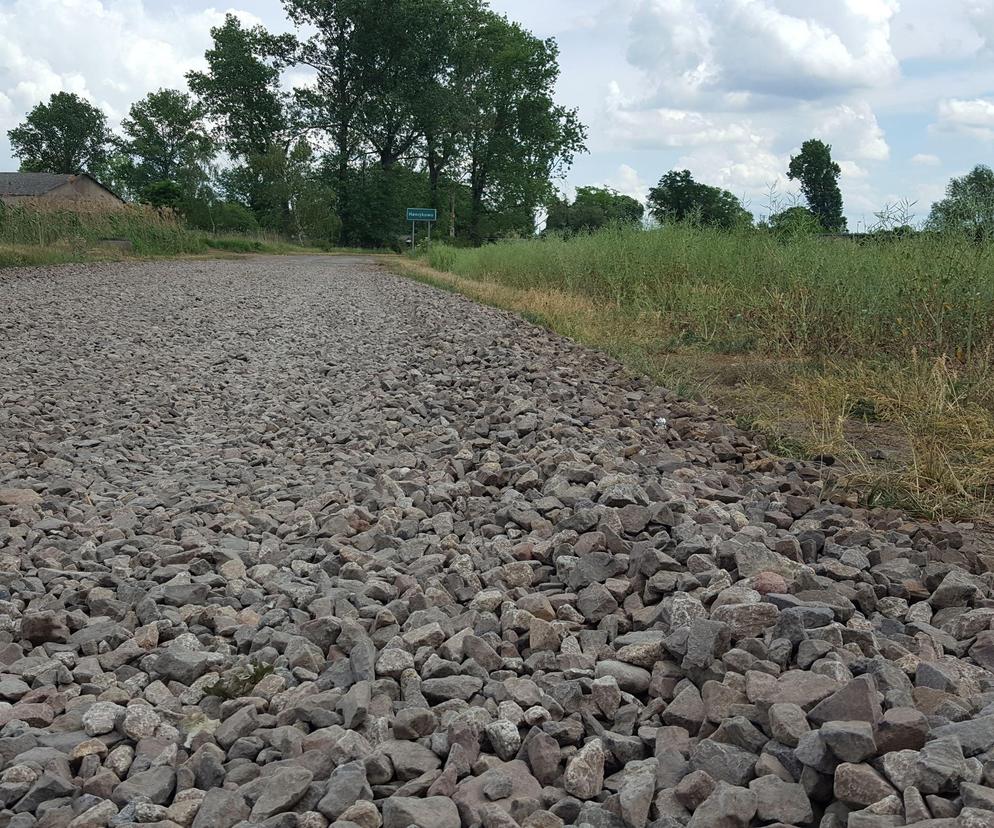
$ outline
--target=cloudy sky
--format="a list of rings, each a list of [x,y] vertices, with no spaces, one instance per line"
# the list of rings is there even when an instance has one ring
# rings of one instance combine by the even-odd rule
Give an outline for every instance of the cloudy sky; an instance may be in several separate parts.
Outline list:
[[[783,173],[790,157],[809,136],[828,141],[843,168],[842,187],[851,228],[856,229],[886,203],[917,200],[920,218],[950,178],[994,157],[994,0],[565,0],[492,0],[492,6],[542,36],[556,36],[562,48],[560,102],[577,107],[590,130],[589,153],[578,159],[564,187],[602,183],[639,197],[670,168],[689,168],[698,179],[729,189],[763,215],[772,183],[789,192]],[[182,86],[185,71],[200,66],[211,28],[230,10],[277,31],[288,28],[279,0],[234,0],[232,7],[196,0],[0,0],[0,169],[16,169],[5,135],[36,102],[61,89],[79,93],[102,107],[115,125],[133,101],[156,88]]]

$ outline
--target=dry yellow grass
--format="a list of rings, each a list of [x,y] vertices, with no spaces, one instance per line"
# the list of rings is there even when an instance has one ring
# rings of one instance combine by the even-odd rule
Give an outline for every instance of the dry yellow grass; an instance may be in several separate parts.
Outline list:
[[[994,495],[994,390],[988,380],[994,369],[994,355],[975,351],[966,363],[945,357],[919,357],[912,349],[903,360],[891,357],[884,361],[795,358],[765,354],[721,354],[698,347],[673,347],[670,327],[658,312],[636,312],[613,303],[598,303],[586,295],[547,288],[511,286],[483,276],[468,278],[442,272],[410,259],[394,258],[384,261],[397,272],[521,315],[584,344],[609,352],[626,365],[687,396],[706,399],[722,408],[738,425],[764,436],[774,451],[800,456],[831,455],[836,458],[846,482],[869,504],[899,507],[930,518],[982,519],[991,517]]]

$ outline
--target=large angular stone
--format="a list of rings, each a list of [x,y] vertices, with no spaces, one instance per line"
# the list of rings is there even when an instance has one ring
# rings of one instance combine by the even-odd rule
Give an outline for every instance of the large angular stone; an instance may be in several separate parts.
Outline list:
[[[373,793],[367,781],[366,769],[362,762],[354,761],[337,767],[329,777],[326,792],[317,805],[317,810],[331,821],[336,820],[358,801],[372,801]]]
[[[866,807],[897,793],[894,789],[871,765],[844,763],[835,768],[834,793],[839,800],[858,807]]]
[[[820,729],[821,735],[825,742],[840,761],[850,763],[860,763],[876,754],[876,747],[873,728],[870,723],[863,721],[828,721]]]
[[[713,741],[709,739],[703,739],[691,748],[690,757],[690,765],[693,770],[703,770],[716,780],[725,782],[734,786],[746,786],[754,777],[757,756],[737,746]]]
[[[455,803],[450,798],[438,796],[421,798],[392,796],[386,799],[383,804],[383,828],[460,828],[460,817]]]
[[[953,736],[959,741],[965,755],[969,757],[988,751],[994,746],[994,715],[987,715],[945,725],[935,728],[932,732],[932,737],[937,738],[948,736]]]
[[[813,811],[809,798],[802,785],[783,781],[771,775],[766,775],[749,782],[749,790],[755,794],[757,806],[757,818],[764,821],[792,824],[801,824],[810,822],[813,818]]]
[[[515,802],[521,800],[541,800],[542,787],[529,771],[528,766],[520,760],[504,763],[493,761],[490,768],[478,776],[469,776],[460,781],[453,794],[452,798],[465,825],[470,825],[480,821],[483,808],[491,803],[510,813]],[[494,787],[499,788],[510,789],[510,795],[494,798]]]
[[[165,804],[170,800],[175,787],[176,775],[171,767],[159,766],[146,771],[133,774],[114,788],[111,798],[115,804],[122,807],[135,799],[144,798],[153,803],[159,805]]]
[[[756,815],[757,803],[755,794],[748,789],[730,785],[725,782],[718,782],[714,790],[702,804],[697,808],[688,824],[688,828],[746,828],[751,825],[753,819]]]
[[[595,798],[600,792],[603,786],[604,776],[605,753],[603,745],[600,739],[592,739],[581,748],[568,762],[563,777],[563,786],[567,793],[582,800]]]
[[[313,773],[305,768],[286,768],[278,771],[268,778],[257,792],[257,797],[249,818],[255,821],[262,821],[277,814],[283,813],[291,810],[307,791],[313,779]]]
[[[844,687],[823,700],[809,711],[808,718],[812,722],[820,725],[830,721],[863,721],[875,726],[882,716],[882,710],[877,694],[875,681],[868,675],[863,675],[852,680]]]

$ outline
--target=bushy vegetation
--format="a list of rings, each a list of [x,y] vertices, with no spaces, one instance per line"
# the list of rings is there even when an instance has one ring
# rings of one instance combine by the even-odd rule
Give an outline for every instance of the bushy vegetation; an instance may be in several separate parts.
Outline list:
[[[476,249],[424,248],[419,255],[434,269],[428,276],[477,298],[527,314],[572,337],[604,349],[682,392],[702,395],[737,413],[742,424],[762,430],[782,451],[843,457],[872,501],[904,506],[932,516],[986,513],[991,501],[987,489],[994,481],[994,394],[988,380],[994,361],[994,248],[960,233],[880,234],[860,241],[762,229],[731,230],[676,224],[653,230],[619,227],[566,239],[558,237],[495,244]],[[870,455],[883,444],[895,463],[873,463]]]
[[[0,203],[0,267],[117,258],[127,255],[151,257],[206,253],[212,251],[236,253],[282,253],[302,251],[306,248],[289,244],[273,234],[210,234],[190,227],[174,212],[142,206],[131,206],[121,209],[69,209],[40,206],[5,206]]]
[[[131,206],[121,209],[54,209],[42,207],[0,206],[0,245],[22,246],[57,247],[81,253],[102,242],[113,240],[128,241],[137,255],[164,255],[201,252],[207,249],[204,234],[191,231],[175,215],[147,207]]]
[[[619,193],[611,188],[599,187],[579,187],[572,203],[564,199],[554,199],[549,206],[545,232],[568,235],[576,233],[589,232],[614,224],[624,224],[635,225],[641,222],[645,212],[642,204],[633,197]]]
[[[661,345],[699,344],[722,352],[749,351],[797,355],[861,355],[867,352],[901,354],[913,347],[928,355],[968,353],[994,342],[994,247],[976,245],[964,237],[920,234],[896,243],[859,243],[804,234],[785,240],[772,233],[749,230],[728,233],[714,228],[679,225],[652,230],[618,227],[587,236],[498,243],[477,249],[456,250],[436,245],[426,255],[431,266],[477,280],[492,280],[516,288],[544,287],[582,295],[639,313],[656,314]]]
[[[692,221],[697,224],[725,229],[732,229],[752,224],[752,215],[745,210],[737,197],[726,190],[701,183],[694,180],[689,170],[672,170],[664,175],[657,185],[649,190],[648,199],[650,213],[657,222],[664,224]]]

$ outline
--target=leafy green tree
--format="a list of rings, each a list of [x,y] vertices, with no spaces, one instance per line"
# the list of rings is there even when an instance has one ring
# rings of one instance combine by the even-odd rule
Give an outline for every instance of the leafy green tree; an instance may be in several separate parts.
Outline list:
[[[967,175],[952,178],[946,188],[945,198],[933,204],[926,226],[930,229],[942,232],[956,232],[965,233],[979,240],[994,238],[994,170],[985,165],[977,165]]]
[[[214,155],[213,143],[204,124],[205,108],[188,94],[176,90],[162,89],[145,97],[130,108],[129,116],[122,121],[123,140],[119,142],[120,149],[131,159],[127,175],[130,189],[150,203],[155,203],[147,195],[153,187],[161,199],[164,192],[161,184],[172,181],[179,193],[176,206],[184,199],[195,197],[198,189],[206,180],[206,170]]]
[[[831,146],[817,139],[804,141],[799,155],[791,157],[788,172],[789,178],[800,182],[802,192],[811,211],[817,216],[822,227],[827,232],[847,232],[847,223],[843,213],[843,202],[838,180],[841,174],[841,167],[831,158]]]
[[[484,12],[482,0],[395,0],[373,4],[363,0],[283,0],[290,18],[312,33],[301,42],[284,41],[284,62],[309,66],[316,74],[316,84],[296,91],[309,125],[327,134],[333,144],[328,168],[340,196],[339,207],[348,236],[354,234],[350,226],[355,221],[355,236],[367,237],[371,224],[352,209],[365,214],[365,205],[346,190],[353,185],[365,192],[372,181],[377,189],[392,181],[403,187],[404,176],[376,176],[368,171],[373,162],[388,171],[401,162],[412,169],[424,164],[430,181],[430,193],[417,203],[449,209],[447,224],[454,230],[453,214],[466,146],[467,119],[472,107],[466,91],[471,70],[469,42],[474,38],[476,19]],[[354,169],[365,170],[360,177],[351,174]]]
[[[307,116],[308,124],[329,134],[333,145],[334,171],[340,195],[345,185],[350,165],[357,157],[356,123],[364,93],[365,71],[362,60],[357,58],[357,21],[364,13],[362,0],[283,0],[287,15],[297,26],[309,28],[312,33],[306,40],[286,39],[276,51],[283,65],[305,65],[316,73],[315,82],[310,88],[298,90],[298,98]]]
[[[351,201],[341,210],[350,220],[348,226],[343,228],[343,242],[349,245],[379,247],[392,246],[398,237],[410,235],[411,225],[406,222],[405,208],[413,205],[426,204],[429,196],[429,183],[426,175],[403,165],[396,165],[386,170],[376,162],[367,165],[350,168],[345,197]],[[437,226],[432,233],[445,232]]]
[[[484,238],[484,217],[489,213],[519,216],[519,232],[532,233],[534,212],[540,204],[548,203],[554,192],[552,180],[562,175],[571,164],[576,153],[584,151],[586,132],[575,111],[555,104],[553,94],[559,74],[558,48],[554,40],[541,40],[505,18],[485,10],[479,17],[468,59],[472,68],[465,93],[470,103],[467,129],[468,179],[472,201],[471,236],[476,242]]]
[[[216,125],[216,135],[236,163],[222,175],[222,186],[227,196],[253,209],[261,225],[300,239],[320,226],[325,237],[336,222],[327,216],[318,220],[319,209],[334,211],[335,193],[321,186],[312,146],[306,135],[309,125],[304,120],[298,102],[280,88],[282,56],[292,50],[295,39],[286,36],[274,37],[259,27],[247,30],[234,15],[228,15],[223,25],[212,30],[213,47],[206,52],[207,71],[188,73],[189,84]],[[314,201],[321,193],[322,206]]]
[[[28,172],[42,172],[72,174],[91,172],[100,167],[107,157],[111,137],[107,126],[106,117],[100,109],[73,93],[60,92],[52,95],[47,103],[40,103],[33,108],[23,123],[8,132],[13,154],[21,160],[21,170]]]
[[[180,210],[183,204],[185,194],[183,189],[176,181],[163,180],[150,183],[144,186],[140,192],[140,197],[143,202],[154,207]]]
[[[726,229],[752,224],[752,216],[742,205],[739,199],[726,190],[695,181],[688,170],[673,170],[665,174],[656,186],[650,189],[648,200],[650,214],[661,223],[685,221],[695,221],[707,226],[714,226]]]
[[[428,174],[429,191],[423,202],[441,208],[448,199],[450,228],[462,182],[468,185],[471,196],[470,226],[477,239],[511,223],[517,231],[532,232],[535,209],[552,195],[551,182],[582,148],[584,134],[575,112],[555,105],[552,94],[558,74],[558,51],[553,41],[541,41],[492,11],[480,0],[284,0],[290,19],[310,33],[306,40],[282,40],[273,51],[284,63],[306,65],[316,73],[315,84],[296,93],[310,127],[329,136],[332,147],[330,163],[346,238],[384,235],[365,218],[368,203],[348,190],[355,186],[378,202],[400,203],[380,189],[385,186],[406,187],[407,177],[372,174],[373,163],[386,172],[399,165]]]
[[[266,57],[270,44],[270,36],[262,28],[246,29],[235,15],[228,14],[223,25],[212,29],[213,46],[204,54],[209,68],[204,72],[189,72],[187,78],[190,88],[215,124],[215,134],[229,154],[235,157],[263,156],[275,147],[286,144],[290,127],[286,96],[280,89],[280,70],[275,61]]]
[[[644,213],[644,206],[633,198],[606,187],[582,187],[577,189],[576,196],[572,204],[564,200],[557,200],[550,204],[546,226],[546,230],[569,233],[588,232],[612,223],[635,224],[642,220]]]
[[[778,235],[789,236],[821,233],[823,228],[817,216],[809,209],[800,205],[796,205],[772,214],[769,219],[769,229]]]
[[[456,229],[455,216],[461,189],[457,182],[464,170],[462,162],[468,151],[467,143],[473,112],[473,100],[462,92],[469,87],[474,72],[475,34],[485,14],[479,0],[443,0],[447,15],[438,30],[445,37],[443,41],[434,40],[436,56],[440,57],[441,68],[433,72],[424,85],[415,107],[415,117],[423,140],[422,147],[424,162],[429,178],[431,206],[440,209],[449,206],[449,234],[454,237]]]

